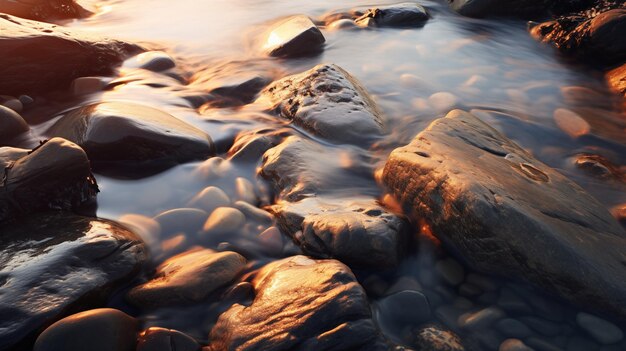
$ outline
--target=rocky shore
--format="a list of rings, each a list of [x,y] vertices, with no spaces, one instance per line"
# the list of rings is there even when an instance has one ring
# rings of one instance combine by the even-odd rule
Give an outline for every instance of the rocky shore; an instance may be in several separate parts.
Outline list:
[[[99,15],[99,7],[86,9],[74,1],[0,0],[0,271],[0,350],[137,350],[218,351],[229,350],[614,351],[626,349],[626,169],[623,113],[626,106],[626,7],[617,1],[423,1],[296,14],[256,25],[249,58],[194,61],[155,43],[134,43],[74,28],[67,20]],[[345,65],[332,62],[334,50],[352,37],[380,38],[381,33],[400,38],[446,21],[464,21],[471,31],[520,18],[532,20],[527,35],[556,48],[555,59],[590,70],[607,83],[605,96],[588,88],[541,83],[506,92],[512,98],[550,106],[555,89],[567,104],[549,110],[550,128],[486,105],[471,104],[406,72],[392,85],[369,85]],[[487,93],[488,68],[470,67],[477,72],[459,84],[459,91]],[[623,203],[610,209],[598,188],[612,190]],[[394,72],[369,67],[381,81]],[[397,84],[417,96],[408,100],[395,90]],[[531,130],[528,134],[507,135],[507,128]],[[528,146],[538,140],[544,150],[535,154]],[[398,119],[393,108],[399,104],[406,113]],[[569,148],[566,160],[551,155]],[[602,111],[617,111],[614,119]]]

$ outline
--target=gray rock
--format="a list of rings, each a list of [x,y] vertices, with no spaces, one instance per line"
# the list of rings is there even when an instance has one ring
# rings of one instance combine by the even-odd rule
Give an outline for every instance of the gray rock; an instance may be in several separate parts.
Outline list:
[[[65,318],[55,323],[49,327],[38,337],[33,350],[38,351],[55,351],[59,350],[74,351],[131,351],[135,350],[138,326],[138,321],[119,310],[107,308],[101,308],[78,313]]]
[[[0,105],[8,108],[18,113],[19,113],[23,110],[23,106],[22,102],[18,99],[12,96],[4,95],[0,95]]]
[[[39,22],[24,19],[0,13],[0,52],[4,53],[0,59],[0,74],[3,78],[0,82],[0,91],[16,96],[25,93],[47,91],[68,86],[74,78],[92,75],[107,75],[113,73],[112,68],[121,62],[125,58],[142,50],[139,46],[130,44]]]
[[[125,162],[132,165],[142,161],[149,163],[167,166],[192,160],[203,160],[215,153],[214,144],[206,133],[160,110],[142,105],[124,102],[104,102],[86,106],[72,111],[62,116],[47,132],[50,136],[60,136],[72,141],[83,147],[96,167],[100,163],[116,163]]]
[[[381,336],[374,324],[365,292],[348,267],[335,260],[313,260],[303,256],[295,256],[283,260],[272,262],[261,269],[252,282],[256,295],[250,306],[235,304],[220,316],[210,334],[211,346],[213,350],[336,350],[374,350],[381,349]]]
[[[423,6],[416,3],[401,3],[393,5],[376,7],[368,9],[367,12],[355,20],[356,23],[361,26],[392,27],[411,27],[423,25],[429,18],[429,15],[427,11]]]
[[[273,26],[268,33],[263,46],[264,51],[270,56],[277,57],[294,57],[321,52],[325,42],[325,38],[319,29],[308,17],[301,15],[297,15],[286,19]]]
[[[27,123],[18,113],[11,109],[0,104],[0,145],[3,145],[5,141],[13,138],[18,135],[28,131],[30,129]]]
[[[531,335],[532,331],[526,325],[519,321],[514,319],[508,318],[499,320],[495,325],[495,328],[501,332],[506,337],[523,339]]]
[[[503,342],[502,343],[499,348],[498,351],[533,351],[533,349],[524,344],[521,340],[517,339],[508,339]]]
[[[159,223],[163,234],[168,235],[180,233],[184,233],[190,235],[195,235],[202,227],[209,215],[206,211],[195,208],[178,208],[162,212],[153,218]]]
[[[561,328],[560,324],[541,318],[532,316],[526,316],[524,317],[520,317],[519,319],[535,331],[545,336],[555,336],[561,333]]]
[[[622,263],[626,257],[626,234],[605,208],[577,185],[539,161],[508,139],[472,115],[456,109],[433,123],[407,146],[393,151],[384,169],[383,180],[390,190],[414,219],[429,218],[433,229],[445,245],[460,253],[470,265],[479,270],[512,278],[525,280],[579,305],[626,317],[626,280],[615,278],[626,275],[626,267]]]
[[[4,225],[0,230],[0,331],[0,349],[7,349],[36,335],[42,328],[60,318],[70,309],[103,303],[112,289],[129,280],[138,272],[147,255],[144,245],[133,233],[109,221],[60,213],[32,215],[27,219]],[[49,350],[42,345],[38,350]],[[90,335],[96,332],[91,330]]]
[[[98,190],[95,179],[91,173],[89,161],[84,151],[77,145],[61,138],[53,138],[31,151],[6,147],[0,149],[0,173],[3,180],[0,184],[0,222],[10,220],[32,212],[48,209],[70,210],[75,209],[88,202],[93,201]]]
[[[133,68],[137,68],[144,69],[155,72],[161,72],[175,67],[176,64],[172,57],[166,53],[161,51],[149,51],[140,54],[131,58],[124,63],[125,67]]]
[[[489,307],[473,313],[467,313],[460,316],[458,320],[459,326],[462,328],[472,330],[477,330],[489,327],[490,326],[504,316],[504,312],[496,307]]]
[[[347,72],[335,64],[320,64],[308,71],[298,74],[286,77],[271,84],[263,90],[257,102],[267,106],[276,111],[283,117],[290,120],[295,124],[317,135],[337,143],[344,143],[362,145],[367,145],[383,134],[383,117],[375,102],[357,80]]]
[[[453,286],[459,285],[463,282],[465,275],[464,269],[458,262],[451,258],[449,258],[442,260],[438,261],[435,265],[436,269],[445,282]]]
[[[231,205],[231,201],[227,194],[221,189],[214,186],[210,186],[205,188],[197,194],[189,201],[188,206],[198,208],[207,212],[212,213],[216,209],[220,207],[226,207]]]
[[[382,298],[377,304],[377,322],[392,330],[401,330],[408,326],[417,326],[427,321],[431,318],[431,313],[430,306],[427,299],[421,292],[406,290]]]
[[[540,338],[534,337],[530,337],[525,340],[525,342],[528,346],[537,351],[564,351],[564,349],[547,340]]]
[[[196,249],[179,254],[167,260],[156,268],[155,278],[130,290],[127,296],[128,300],[135,305],[146,307],[157,307],[198,302],[203,300],[216,290],[230,283],[239,275],[246,265],[245,258],[234,252],[218,252],[208,249]]]
[[[459,336],[452,332],[438,325],[429,325],[417,330],[416,341],[417,350],[424,351],[462,351],[466,350]]]
[[[614,344],[620,341],[624,338],[624,334],[622,330],[611,322],[590,314],[582,312],[579,312],[576,316],[576,321],[579,326],[590,334],[595,340],[604,345]]]
[[[201,348],[199,344],[194,339],[187,335],[178,331],[174,330],[157,327],[150,327],[139,334],[136,351],[199,351]]]

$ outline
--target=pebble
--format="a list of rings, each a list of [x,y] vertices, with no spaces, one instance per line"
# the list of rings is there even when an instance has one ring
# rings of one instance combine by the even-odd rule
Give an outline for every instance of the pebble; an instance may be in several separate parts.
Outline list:
[[[353,20],[349,19],[340,19],[338,20],[333,22],[328,25],[328,29],[330,30],[347,29],[351,29],[358,28],[358,27]]]
[[[23,105],[21,101],[15,97],[2,95],[1,97],[0,95],[0,105],[2,105],[18,113],[22,111],[23,109]]]
[[[203,226],[204,235],[208,236],[230,234],[241,230],[246,221],[245,215],[239,209],[228,207],[220,207],[213,211]]]
[[[596,351],[600,349],[600,346],[591,340],[587,338],[577,335],[575,335],[568,340],[566,350],[569,351]]]
[[[161,72],[175,67],[176,64],[172,57],[166,53],[161,51],[148,51],[140,54],[126,61],[125,64],[126,67],[135,68],[139,68],[144,69],[155,72]]]
[[[178,331],[174,330],[157,327],[150,327],[139,334],[136,351],[198,351],[202,348],[194,339],[187,335]]]
[[[467,283],[475,285],[483,290],[488,292],[497,290],[499,287],[497,283],[492,279],[488,277],[474,273],[467,274],[466,281]]]
[[[457,262],[454,259],[449,258],[441,260],[436,263],[435,267],[437,271],[441,276],[445,282],[453,286],[459,285],[463,282],[465,274],[464,268]]]
[[[518,318],[525,324],[535,331],[540,333],[545,336],[555,336],[561,333],[561,326],[557,323],[543,319],[543,318],[531,316],[526,316]]]
[[[533,351],[533,349],[529,347],[520,340],[518,339],[508,339],[501,343],[499,348],[498,351]]]
[[[30,104],[34,103],[34,99],[31,97],[27,95],[20,95],[19,98],[18,98],[23,105],[24,106],[30,105]]]
[[[431,318],[431,313],[430,306],[427,299],[422,293],[416,291],[406,290],[385,297],[378,302],[378,316],[381,323],[395,326],[396,330],[401,329],[407,326],[416,326],[427,321]]]
[[[413,277],[409,276],[401,276],[386,292],[386,294],[389,295],[400,292],[406,290],[418,291],[422,291],[422,287],[420,283]]]
[[[502,287],[499,298],[496,304],[507,312],[523,314],[531,314],[532,310],[528,304],[517,294],[509,287]]]
[[[283,241],[283,236],[278,228],[274,226],[271,226],[259,234],[259,239],[261,243],[265,249],[268,253],[274,255],[278,255],[282,252],[284,244]]]
[[[189,201],[188,206],[198,208],[203,210],[208,213],[212,213],[216,208],[222,207],[229,206],[231,203],[230,199],[226,193],[221,189],[217,187],[213,186],[209,186],[204,189],[195,196]]]
[[[460,285],[459,290],[459,294],[463,296],[472,297],[478,296],[482,294],[483,292],[480,288],[472,284],[466,283],[464,283]]]
[[[57,321],[40,334],[35,343],[33,351],[56,351],[60,350],[69,351],[135,351],[138,321],[117,309],[101,308],[78,313]]]
[[[428,99],[430,106],[438,113],[446,113],[453,109],[458,103],[458,98],[454,94],[447,92],[439,92],[431,95]]]
[[[181,233],[194,234],[198,232],[202,227],[209,215],[206,211],[196,208],[178,208],[162,212],[153,218],[160,224],[162,233],[168,235]]]
[[[255,205],[258,203],[258,198],[255,193],[255,189],[253,184],[247,179],[242,177],[239,177],[235,179],[236,196],[238,200],[246,202]]]
[[[579,312],[576,316],[576,321],[579,326],[586,331],[598,342],[604,345],[614,344],[622,340],[624,336],[622,330],[612,323],[596,316],[583,312]]]
[[[80,77],[75,79],[72,83],[71,89],[74,95],[84,95],[93,93],[101,91],[105,88],[107,84],[106,80],[102,77]]]
[[[458,329],[459,325],[458,321],[459,321],[460,317],[463,313],[463,311],[453,306],[445,305],[440,307],[435,310],[435,316],[443,323],[450,328],[454,330]]]
[[[243,212],[247,219],[255,221],[262,225],[268,226],[272,224],[274,219],[273,215],[268,212],[250,204],[250,203],[243,201],[236,201],[233,206]]]
[[[529,327],[517,320],[509,318],[505,318],[500,320],[496,322],[495,326],[504,336],[508,337],[524,339],[532,334],[532,332]]]
[[[29,127],[25,120],[15,111],[7,107],[0,105],[0,139],[7,139],[12,138],[16,136],[29,130]]]
[[[161,232],[161,225],[154,219],[143,215],[135,214],[127,214],[120,217],[118,221],[128,227],[136,234],[140,236],[144,242],[150,246],[151,248],[158,244]]]
[[[473,313],[467,313],[460,316],[458,320],[458,323],[460,327],[465,329],[474,330],[480,329],[488,327],[498,320],[504,316],[504,312],[500,309],[496,307],[489,307]]]
[[[555,122],[559,128],[573,138],[576,138],[589,133],[591,128],[588,122],[583,119],[580,115],[570,110],[562,108],[558,108],[560,109],[555,110],[553,115]]]
[[[525,340],[526,344],[537,351],[564,351],[564,349],[546,340],[540,338],[534,337],[530,337]]]

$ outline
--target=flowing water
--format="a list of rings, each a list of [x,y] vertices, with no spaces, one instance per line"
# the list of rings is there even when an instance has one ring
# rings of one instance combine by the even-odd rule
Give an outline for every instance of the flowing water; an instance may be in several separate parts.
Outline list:
[[[343,146],[328,146],[340,160],[355,155],[366,161],[343,160],[347,163],[366,162],[373,175],[394,148],[407,143],[433,120],[444,115],[453,107],[470,110],[543,161],[574,180],[610,209],[626,202],[626,183],[618,178],[600,179],[575,167],[574,160],[577,154],[600,155],[614,163],[616,172],[621,173],[626,163],[626,115],[622,99],[608,92],[601,73],[567,62],[553,50],[529,37],[526,21],[497,19],[481,20],[465,18],[452,13],[444,2],[422,1],[433,17],[421,28],[401,29],[333,29],[321,27],[327,41],[324,52],[314,57],[284,60],[266,58],[259,50],[260,36],[270,23],[281,17],[301,13],[315,19],[333,11],[371,5],[371,1],[237,0],[111,0],[90,2],[95,16],[65,23],[77,29],[102,33],[168,52],[177,60],[179,77],[188,78],[201,71],[221,65],[234,72],[243,68],[276,78],[303,71],[323,62],[338,64],[360,80],[384,112],[389,133],[369,151]],[[251,199],[260,206],[272,204],[272,191],[256,174],[258,165],[217,160],[185,164],[149,177],[128,179],[109,174],[95,174],[102,192],[98,195],[98,215],[141,226],[141,221],[129,213],[151,217],[168,210],[188,206],[193,196],[207,186],[219,186],[233,199]],[[128,100],[158,107],[206,131],[216,142],[223,159],[234,135],[245,130],[294,128],[277,118],[254,108],[204,106],[193,109],[176,88],[182,83],[163,76],[142,74],[140,78],[107,91],[77,98],[67,98],[65,103],[49,107],[57,113],[68,107],[104,99]],[[177,252],[193,246],[234,247],[256,259],[250,268],[297,250],[293,246],[274,252],[257,235],[269,225],[251,221],[240,236],[202,241],[181,229],[148,242],[156,253],[155,264]],[[218,303],[208,303],[204,306],[160,310],[142,316],[149,324],[179,329],[205,341],[211,325],[223,307]],[[377,286],[387,284],[403,274],[428,275],[434,261],[447,255],[426,244],[421,246],[419,255],[408,259],[396,272],[380,276],[366,272],[356,273],[376,302]],[[382,189],[372,180],[358,186],[364,190],[359,195],[382,196]],[[441,300],[463,304],[455,292],[438,292]],[[389,336],[402,342],[402,334],[391,327],[382,325]],[[328,172],[324,165],[337,160],[314,160],[314,164],[320,173]],[[121,295],[111,303],[133,313],[141,313],[122,303]],[[338,178],[334,181],[355,188],[349,179]],[[137,73],[126,67],[119,74],[127,77]],[[31,120],[42,121],[35,111],[25,116]],[[44,130],[50,123],[42,123],[37,130]],[[381,0],[374,5],[394,2]]]

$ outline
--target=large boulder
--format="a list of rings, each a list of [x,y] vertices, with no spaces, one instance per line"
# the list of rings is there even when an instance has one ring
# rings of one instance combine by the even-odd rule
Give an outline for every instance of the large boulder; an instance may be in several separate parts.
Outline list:
[[[94,164],[127,162],[131,163],[142,162],[156,164],[170,165],[193,160],[203,160],[215,153],[213,142],[206,133],[167,113],[151,107],[128,102],[103,102],[90,105],[71,111],[60,118],[46,133],[52,136],[59,136],[72,141],[83,147]]]
[[[0,92],[16,96],[67,87],[77,77],[93,75],[107,75],[113,73],[112,68],[121,63],[123,59],[141,51],[139,46],[86,33],[79,32],[53,25],[19,18],[4,14],[0,14],[0,77]]]
[[[4,13],[23,18],[41,21],[49,21],[85,17],[91,13],[85,9],[74,0],[0,0],[0,10]]]
[[[295,124],[317,135],[336,143],[344,143],[362,145],[367,145],[383,134],[383,121],[382,114],[373,100],[357,80],[347,72],[335,64],[320,64],[308,71],[298,74],[286,77],[271,84],[262,91],[260,97],[257,101],[276,111],[283,117],[290,120]]]
[[[42,329],[73,309],[103,303],[113,288],[131,279],[139,270],[146,257],[146,253],[143,243],[130,231],[110,221],[61,213],[45,213],[31,216],[27,219],[3,225],[0,230],[0,349],[7,349],[20,343],[24,345]]]
[[[278,57],[286,57],[301,56],[309,54],[314,54],[322,51],[325,42],[325,38],[319,29],[307,16],[301,15],[297,15],[286,19],[274,25],[267,34],[263,48],[269,56]]]
[[[53,138],[31,151],[27,150],[7,147],[0,148],[0,173],[3,180],[0,184],[0,223],[36,211],[48,209],[74,210],[88,202],[93,201],[98,190],[95,179],[92,174],[89,161],[84,151],[77,145],[61,138]]]
[[[429,221],[435,234],[450,248],[461,256],[472,266],[481,271],[527,281],[585,308],[600,310],[624,318],[626,311],[626,233],[604,207],[577,185],[535,158],[485,123],[467,112],[455,110],[434,122],[408,145],[392,152],[384,168],[383,181],[413,219]]]
[[[211,332],[211,351],[229,350],[362,350],[387,349],[380,346],[383,342],[379,332],[372,320],[370,308],[366,294],[348,267],[335,260],[313,260],[303,256],[295,256],[268,264],[259,271],[252,283],[256,294],[251,304],[247,306],[236,304],[220,316]]]

